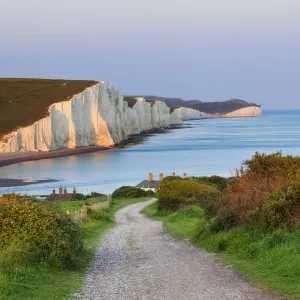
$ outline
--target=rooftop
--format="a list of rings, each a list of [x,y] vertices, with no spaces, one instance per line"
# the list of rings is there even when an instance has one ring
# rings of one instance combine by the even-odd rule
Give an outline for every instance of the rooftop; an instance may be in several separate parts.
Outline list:
[[[150,181],[148,180],[144,180],[137,185],[136,186],[136,187],[141,188],[157,188],[161,183],[162,182],[158,180],[154,180]]]

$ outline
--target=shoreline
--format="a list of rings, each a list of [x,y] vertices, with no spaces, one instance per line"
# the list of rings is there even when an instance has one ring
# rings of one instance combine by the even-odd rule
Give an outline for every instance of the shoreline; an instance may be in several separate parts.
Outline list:
[[[56,182],[59,180],[49,179],[18,179],[4,178],[0,178],[0,188],[6,188],[15,187],[26,186],[36,184],[45,183]]]
[[[16,152],[0,153],[0,168],[3,167],[22,162],[34,161],[39,160],[57,158],[83,154],[101,151],[111,150],[118,149],[126,148],[140,143],[142,138],[143,139],[154,134],[165,133],[166,130],[179,129],[184,129],[186,124],[175,124],[165,128],[158,128],[149,130],[136,134],[128,136],[128,139],[121,142],[113,147],[93,146],[89,146],[77,148],[68,148],[46,152],[47,151],[34,152],[36,151],[22,152]]]
[[[66,148],[47,152],[45,151],[14,152],[0,153],[0,168],[3,167],[23,162],[35,161],[40,160],[57,158],[70,156],[91,153],[101,151],[126,148],[133,146],[140,143],[142,138],[143,139],[152,134],[159,133],[165,133],[166,130],[178,129],[182,129],[191,124],[184,123],[189,120],[186,120],[182,123],[178,124],[173,124],[166,128],[160,128],[152,129],[136,134],[128,136],[128,139],[121,142],[112,147],[105,147],[96,145],[77,148]],[[201,118],[202,119],[218,119],[223,117],[216,116],[212,116],[208,118]],[[195,118],[190,120],[198,120],[199,118]]]
[[[99,146],[88,146],[86,147],[70,149],[70,148],[46,152],[36,152],[32,151],[28,152],[18,152],[4,153],[0,153],[0,168],[3,167],[22,162],[33,161],[45,159],[49,159],[63,157],[88,153],[107,150],[115,148],[111,148]]]

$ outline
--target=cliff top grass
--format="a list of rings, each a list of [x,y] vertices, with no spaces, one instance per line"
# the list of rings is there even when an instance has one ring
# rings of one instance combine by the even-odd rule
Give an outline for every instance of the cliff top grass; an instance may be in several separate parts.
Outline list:
[[[98,81],[86,80],[37,79],[23,78],[0,78],[0,140],[6,134],[20,127],[26,127],[47,116],[49,106],[57,102],[64,101],[81,92],[85,89],[96,84]]]

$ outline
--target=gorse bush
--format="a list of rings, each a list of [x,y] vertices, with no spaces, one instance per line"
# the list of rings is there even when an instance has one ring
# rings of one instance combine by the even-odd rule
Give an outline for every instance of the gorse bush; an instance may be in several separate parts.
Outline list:
[[[155,195],[156,194],[152,191],[145,191],[139,188],[134,187],[130,186],[123,186],[113,192],[112,197],[113,198],[133,198],[150,197]]]
[[[40,264],[64,268],[71,268],[76,266],[80,260],[78,260],[84,248],[81,231],[79,227],[70,217],[56,209],[52,205],[34,200],[26,196],[22,196],[15,194],[7,194],[0,197],[0,268],[12,263],[31,265]]]
[[[159,203],[160,208],[165,209],[170,209],[174,210],[176,209],[183,208],[188,205],[193,204],[197,204],[201,199],[206,198],[208,199],[210,196],[216,192],[216,189],[208,185],[202,184],[192,180],[188,179],[177,178],[175,177],[166,177],[162,182],[157,191],[157,196]]]

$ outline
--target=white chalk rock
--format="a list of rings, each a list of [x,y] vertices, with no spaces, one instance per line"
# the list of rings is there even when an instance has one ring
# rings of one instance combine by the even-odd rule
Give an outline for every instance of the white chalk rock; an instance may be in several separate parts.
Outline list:
[[[21,128],[6,135],[0,143],[0,152],[41,151],[50,151],[65,148],[72,148],[99,145],[105,147],[111,147],[127,139],[130,135],[137,134],[148,130],[167,127],[171,124],[181,124],[183,120],[203,118],[210,116],[210,115],[188,108],[183,108],[170,109],[164,102],[156,101],[149,103],[143,98],[136,98],[136,103],[130,108],[128,104],[114,87],[109,83],[99,82],[93,86],[74,96],[67,101],[52,104],[49,108],[49,112],[48,116],[27,127]],[[257,107],[243,109],[229,114],[221,116],[228,117],[256,116],[261,114],[261,109]]]
[[[219,116],[228,118],[243,117],[257,117],[262,115],[262,111],[261,107],[256,106],[252,106],[250,107],[239,109],[235,111],[226,114],[222,114]]]

